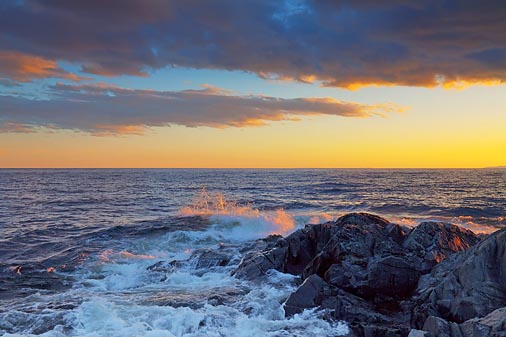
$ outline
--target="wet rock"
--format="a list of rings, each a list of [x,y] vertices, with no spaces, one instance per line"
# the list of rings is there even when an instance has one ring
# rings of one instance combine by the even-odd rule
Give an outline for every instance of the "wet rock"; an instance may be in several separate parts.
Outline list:
[[[414,329],[411,329],[407,337],[430,337],[430,334],[426,331]]]
[[[328,300],[322,303],[325,308],[333,310],[333,317],[337,320],[342,320],[347,322],[353,326],[358,326],[364,323],[367,324],[387,324],[393,320],[387,316],[380,313],[375,310],[374,305],[359,297],[342,290],[338,290],[333,302]]]
[[[407,333],[408,329],[397,328],[385,326],[370,325],[366,325],[362,327],[363,331],[363,336],[366,337],[403,337],[407,336],[408,332]]]
[[[347,261],[343,261],[340,263],[334,264],[329,267],[324,275],[324,279],[331,284],[339,288],[344,289],[359,289],[363,288],[367,286],[367,273],[363,266],[357,265]]]
[[[445,320],[439,317],[431,316],[429,316],[426,320],[423,327],[423,330],[426,331],[430,332],[434,337],[451,337],[450,327],[449,323]]]
[[[435,267],[429,276],[420,282],[418,289],[418,300],[422,303],[415,307],[414,323],[419,325],[421,321],[430,315],[441,317],[455,322],[460,323],[475,317],[482,317],[499,308],[506,306],[506,228],[490,235],[483,241],[469,249],[446,260]]]
[[[16,297],[22,297],[42,291],[51,293],[69,289],[72,285],[73,278],[69,275],[58,272],[50,271],[42,264],[26,264],[22,266],[16,265],[0,267],[0,300],[4,300]]]
[[[470,250],[476,251],[475,255],[492,253],[478,251],[477,247],[482,245],[481,238],[469,231],[450,224],[435,222],[425,222],[410,230],[377,216],[365,213],[351,213],[334,221],[318,225],[308,225],[283,239],[279,238],[275,243],[271,241],[259,241],[256,245],[263,248],[259,251],[248,250],[234,274],[239,277],[257,281],[270,269],[300,276],[304,283],[285,302],[286,315],[301,312],[304,308],[317,307],[329,310],[333,319],[348,321],[356,336],[407,336],[412,328],[421,329],[427,321],[428,336],[437,332],[440,336],[461,337],[459,327],[455,322],[461,322],[480,313],[486,314],[496,308],[480,301],[473,310],[468,308],[467,297],[480,296],[473,293],[472,289],[481,289],[472,282],[479,282],[482,266],[489,264],[499,266],[498,260],[490,257],[484,257],[471,269],[454,276],[452,270],[468,259]],[[467,294],[454,302],[461,281],[465,285],[462,294]],[[496,283],[495,292],[487,292],[486,296],[500,296],[501,292],[497,290]],[[460,321],[453,319],[456,313],[462,317]],[[497,281],[498,277],[491,275],[488,279]],[[451,313],[455,305],[455,313]]]
[[[177,260],[173,260],[171,261],[160,261],[148,267],[147,266],[147,270],[154,272],[167,273],[172,273],[184,265],[184,261]]]
[[[264,275],[269,269],[282,270],[285,263],[287,247],[281,247],[261,252],[255,254],[251,254],[243,260],[238,268],[233,273],[235,276],[252,280]]]
[[[460,330],[462,334],[462,337],[506,337],[506,306],[495,310],[486,316],[482,318],[474,318],[460,324]]]
[[[304,309],[313,308],[320,305],[324,299],[330,296],[330,287],[323,279],[316,275],[312,275],[307,278],[297,290],[288,297],[284,304],[285,312],[286,317],[297,313],[301,313]]]
[[[232,256],[226,249],[221,250],[201,249],[193,252],[189,259],[187,260],[160,261],[148,267],[147,270],[166,274],[172,273],[186,265],[191,265],[195,269],[208,269],[214,267],[222,267],[228,265],[231,260]]]
[[[408,250],[418,255],[421,259],[419,267],[421,272],[426,272],[431,270],[435,265],[453,254],[467,249],[479,242],[480,238],[471,231],[452,224],[437,222],[422,222],[410,232],[403,245]]]
[[[191,260],[195,261],[195,266],[197,269],[208,268],[219,266],[226,266],[230,261],[231,257],[224,253],[215,250],[207,249],[203,249],[193,253],[190,259]]]
[[[450,336],[453,337],[463,337],[461,330],[458,324],[454,322],[450,322]]]
[[[389,256],[387,257],[373,260],[368,263],[368,286],[377,292],[392,296],[399,296],[404,297],[411,294],[416,287],[421,273],[416,270],[416,268],[403,258],[395,256]]]

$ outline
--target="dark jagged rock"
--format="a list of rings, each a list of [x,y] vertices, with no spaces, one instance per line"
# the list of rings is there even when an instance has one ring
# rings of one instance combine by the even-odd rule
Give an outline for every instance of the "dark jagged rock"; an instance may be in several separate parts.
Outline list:
[[[154,272],[171,273],[173,272],[184,265],[182,261],[174,260],[172,261],[160,261],[148,267],[147,266],[147,270]]]
[[[200,249],[193,252],[188,260],[184,261],[179,260],[165,261],[160,261],[152,265],[147,268],[149,271],[167,273],[171,273],[184,266],[189,262],[192,264],[195,269],[207,269],[220,266],[221,267],[228,265],[232,258],[232,254],[230,250],[221,247],[217,250],[207,249]]]
[[[399,296],[404,297],[411,294],[416,287],[420,276],[420,272],[416,270],[416,266],[411,264],[401,257],[393,256],[388,256],[384,258],[374,259],[368,263],[368,271],[367,275],[368,279],[368,287],[377,292],[391,296]]]
[[[224,253],[213,250],[208,249],[204,249],[193,253],[190,259],[195,261],[195,266],[197,269],[208,268],[219,266],[226,266],[230,261],[231,257]]]
[[[239,266],[233,273],[235,276],[248,279],[253,280],[265,274],[270,269],[274,269],[279,271],[283,270],[283,266],[286,255],[286,244],[285,239],[278,235],[271,235],[265,238],[257,240],[251,245],[245,248],[242,252],[244,257]]]
[[[445,320],[439,317],[431,316],[429,316],[425,322],[423,328],[424,331],[428,331],[429,332],[435,337],[451,337],[450,326],[450,324]]]
[[[338,290],[334,298],[334,303],[328,301],[326,308],[329,309],[333,309],[333,316],[339,320],[344,320],[352,324],[358,325],[362,323],[370,324],[377,323],[385,323],[389,321],[388,317],[374,310],[374,305],[359,297],[342,290]]]
[[[474,318],[460,324],[460,330],[463,337],[506,337],[506,306],[495,310],[486,316],[482,318]]]
[[[208,249],[201,249],[195,250],[187,260],[182,260],[160,261],[146,268],[148,271],[159,274],[160,281],[166,280],[169,274],[171,274],[189,265],[195,269],[194,273],[197,275],[201,275],[208,271],[210,268],[223,267],[228,265],[233,260],[233,253],[229,248],[221,246],[216,250]]]
[[[451,224],[436,222],[422,222],[410,232],[403,245],[408,250],[416,253],[421,259],[421,271],[425,272],[429,271],[438,263],[457,252],[465,250],[476,244],[480,239],[473,232]]]
[[[299,313],[308,308],[313,308],[320,305],[323,301],[331,295],[330,287],[323,279],[316,275],[310,275],[294,293],[292,293],[284,303],[285,313],[288,316]]]
[[[292,234],[283,240],[279,240],[275,246],[245,257],[235,272],[237,276],[252,279],[264,274],[268,269],[275,269],[279,271],[299,275],[304,279],[313,274],[318,275],[330,284],[366,298],[373,298],[380,294],[400,298],[409,296],[416,287],[420,275],[429,271],[429,267],[455,252],[464,249],[477,242],[478,238],[470,231],[462,230],[456,226],[437,223],[426,223],[410,232],[404,227],[391,223],[380,217],[364,213],[353,213],[342,217],[336,221],[317,225],[310,225]],[[439,235],[434,237],[435,232]]]
[[[497,290],[497,275],[506,276],[504,265],[484,279],[479,276],[485,266],[491,261],[499,267],[498,260],[491,255],[505,257],[498,246],[482,251],[476,245],[481,239],[472,232],[454,225],[437,222],[423,222],[412,230],[367,213],[351,213],[331,222],[318,225],[308,225],[285,238],[258,240],[255,244],[260,250],[250,249],[234,272],[236,276],[256,281],[270,269],[300,276],[303,283],[285,302],[285,313],[290,316],[312,306],[330,310],[334,319],[348,321],[356,336],[407,336],[411,328],[426,329],[438,331],[440,336],[460,337],[460,329],[455,322],[462,322],[481,313],[485,315],[502,303],[502,292]],[[453,277],[462,282],[463,296],[458,295],[458,285],[453,283],[451,274],[458,261],[467,262],[470,250],[482,257],[469,265],[469,270],[459,272]],[[466,310],[468,296],[480,297],[471,290],[484,288],[486,296],[501,295],[494,305],[484,301]],[[478,287],[471,281],[494,281],[493,286],[485,284]],[[456,308],[450,319],[448,314],[452,312],[452,305]],[[456,314],[461,315],[461,321],[455,321]],[[436,335],[432,332],[427,332],[427,336]],[[440,267],[442,271],[430,272]]]
[[[247,263],[241,263],[241,267],[234,271],[234,275],[252,280],[260,276],[265,275],[266,272],[271,269],[279,270],[283,270],[283,267],[286,255],[286,247],[277,247],[279,248],[272,249],[255,254],[250,254],[247,260]]]
[[[9,299],[18,296],[25,296],[42,291],[47,292],[57,292],[72,287],[73,277],[50,269],[39,263],[30,264],[5,266],[0,266],[0,301]]]
[[[460,323],[475,317],[482,317],[497,309],[506,305],[506,228],[490,235],[483,241],[464,252],[446,260],[437,266],[420,282],[418,291],[420,304],[415,307],[414,324],[418,325],[429,315],[442,317],[454,322]]]

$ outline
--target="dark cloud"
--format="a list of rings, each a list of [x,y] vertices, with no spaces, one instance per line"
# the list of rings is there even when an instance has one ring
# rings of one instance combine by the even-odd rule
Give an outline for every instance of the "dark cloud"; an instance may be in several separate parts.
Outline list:
[[[390,85],[432,86],[443,83],[505,81],[506,75],[503,58],[506,41],[506,6],[504,1],[437,0],[421,1],[311,1],[286,0],[282,1],[261,0],[171,1],[117,0],[105,1],[26,0],[22,1],[5,1],[0,4],[0,46],[5,52],[17,51],[51,60],[64,60],[80,64],[85,72],[110,76],[123,74],[144,75],[150,70],[168,66],[238,70],[253,72],[265,77],[289,78],[303,81],[320,80],[329,86],[352,87],[371,84]]]
[[[0,132],[31,132],[39,127],[58,129],[74,129],[98,135],[121,134],[142,134],[147,127],[160,126],[175,124],[191,127],[207,126],[216,128],[257,126],[264,125],[270,121],[295,120],[303,116],[320,115],[331,115],[347,117],[368,117],[402,111],[400,107],[393,104],[368,105],[351,102],[338,101],[330,98],[301,98],[287,99],[265,96],[239,96],[227,91],[209,86],[201,90],[169,91],[137,90],[125,89],[107,85],[82,85],[74,86],[59,84],[52,87],[52,96],[50,100],[36,100],[12,96],[0,96]]]

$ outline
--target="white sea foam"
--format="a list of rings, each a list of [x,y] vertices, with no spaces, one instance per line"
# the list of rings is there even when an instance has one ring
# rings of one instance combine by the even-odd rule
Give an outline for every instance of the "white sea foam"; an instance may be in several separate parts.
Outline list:
[[[165,283],[167,291],[182,290],[196,292],[200,289],[223,289],[227,286],[232,286],[246,288],[246,294],[237,296],[233,302],[227,305],[212,305],[208,303],[196,308],[185,306],[180,307],[138,304],[130,298],[97,293],[94,297],[84,303],[73,313],[72,324],[75,330],[73,334],[80,336],[239,336],[296,336],[309,335],[334,336],[348,334],[348,328],[343,322],[337,322],[332,324],[321,319],[321,314],[310,309],[291,318],[285,318],[282,303],[289,293],[295,289],[294,276],[273,271],[268,274],[268,278],[262,285],[255,285],[235,278],[226,273],[209,272],[199,277],[185,272],[170,274],[170,281]]]
[[[237,337],[256,336],[334,336],[347,334],[348,329],[345,323],[339,322],[330,323],[322,319],[323,312],[308,310],[289,318],[285,318],[283,304],[288,295],[296,289],[296,277],[271,270],[261,285],[232,277],[230,272],[235,266],[196,269],[195,264],[190,258],[196,249],[218,249],[224,243],[230,253],[239,255],[242,242],[264,236],[277,226],[266,216],[260,215],[256,217],[225,214],[219,214],[211,217],[212,226],[206,231],[179,231],[168,233],[157,238],[146,238],[132,242],[122,250],[107,249],[88,261],[75,275],[79,280],[71,291],[72,295],[85,299],[78,307],[65,313],[64,321],[65,329],[60,325],[43,335],[47,337],[59,337],[64,335],[81,336],[229,336]],[[148,267],[159,261],[183,260],[171,271],[149,271]]]
[[[139,238],[126,244],[121,250],[107,249],[89,259],[74,275],[77,279],[74,288],[68,291],[69,296],[85,299],[75,309],[64,312],[61,324],[43,335],[47,337],[74,336],[254,336],[336,336],[348,333],[347,325],[342,322],[331,323],[322,319],[323,312],[308,310],[289,318],[285,318],[283,304],[288,295],[296,289],[296,278],[292,275],[285,274],[272,270],[261,284],[249,282],[230,275],[240,260],[240,250],[246,242],[274,233],[286,234],[298,227],[296,218],[280,210],[269,212],[261,212],[250,207],[242,208],[225,203],[217,203],[223,207],[214,213],[208,208],[211,227],[202,231],[180,231],[170,232],[155,238],[151,237]],[[233,258],[230,266],[197,269],[191,253],[203,249],[214,249],[221,251],[223,246]],[[148,267],[160,261],[181,261],[164,269],[151,271]],[[308,219],[300,216],[301,224]]]
[[[47,337],[76,336],[216,336],[340,336],[350,332],[345,322],[328,322],[322,318],[324,312],[309,310],[289,318],[284,315],[283,301],[296,289],[296,277],[271,270],[261,284],[253,283],[233,277],[230,272],[234,269],[240,259],[240,249],[249,241],[274,233],[286,234],[306,223],[318,223],[335,219],[337,214],[289,214],[281,210],[266,212],[256,210],[249,206],[241,207],[218,198],[216,205],[202,208],[194,207],[182,212],[188,215],[206,215],[210,221],[209,229],[201,231],[173,231],[155,238],[151,237],[139,238],[127,244],[120,250],[106,249],[89,260],[75,275],[78,280],[75,287],[66,295],[85,300],[73,310],[48,312],[43,316],[11,311],[11,321],[30,321],[35,326],[42,326],[52,319],[57,319],[62,323],[42,335]],[[235,256],[231,266],[196,269],[195,260],[191,260],[192,253],[200,249],[215,249],[220,251],[220,247],[228,247],[228,253]],[[150,271],[148,267],[160,261],[181,261],[172,268]],[[393,221],[412,227],[419,221],[411,219],[395,219]],[[23,337],[33,330],[27,329]],[[224,300],[214,300],[221,296]]]

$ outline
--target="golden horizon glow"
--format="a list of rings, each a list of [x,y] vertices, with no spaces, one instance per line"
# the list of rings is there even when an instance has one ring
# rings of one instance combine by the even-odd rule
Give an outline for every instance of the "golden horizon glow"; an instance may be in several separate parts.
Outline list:
[[[274,123],[266,127],[254,128],[235,128],[225,129],[173,127],[153,129],[143,136],[131,136],[97,137],[71,131],[60,131],[51,133],[9,134],[0,135],[0,166],[6,168],[22,167],[27,168],[479,168],[506,165],[506,137],[500,133],[501,125],[489,130],[488,134],[460,135],[458,129],[452,132],[435,127],[431,130],[422,128],[417,131],[405,129],[399,131],[395,125],[403,116],[385,119],[353,120],[331,118],[306,118],[300,122]]]
[[[152,128],[135,125],[120,126],[103,124],[94,134],[69,130],[35,128],[25,129],[15,125],[11,126],[12,133],[0,133],[0,168],[379,168],[480,168],[506,166],[506,113],[505,86],[468,88],[464,90],[430,89],[400,87],[363,89],[359,91],[344,93],[335,89],[300,85],[289,97],[307,97],[308,103],[321,92],[319,101],[337,102],[342,101],[362,102],[377,107],[379,102],[394,102],[399,106],[412,106],[409,110],[399,113],[388,113],[385,119],[377,115],[367,118],[345,117],[326,115],[301,115],[291,119],[279,121],[258,120],[254,123],[244,123],[239,127],[218,128],[173,126]]]

